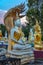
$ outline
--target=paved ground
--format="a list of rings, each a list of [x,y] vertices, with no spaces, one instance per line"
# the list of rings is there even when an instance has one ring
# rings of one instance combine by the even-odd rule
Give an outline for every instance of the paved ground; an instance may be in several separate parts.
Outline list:
[[[42,61],[39,61],[31,62],[23,65],[43,65],[43,59]]]

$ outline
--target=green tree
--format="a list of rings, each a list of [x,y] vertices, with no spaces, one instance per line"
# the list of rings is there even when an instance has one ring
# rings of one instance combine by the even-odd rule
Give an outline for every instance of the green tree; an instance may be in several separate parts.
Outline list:
[[[0,25],[0,30],[2,31],[2,35],[5,36],[5,32],[7,31],[5,25],[1,24]]]
[[[27,3],[28,9],[28,10],[26,14],[28,18],[29,24],[34,25],[35,23],[35,19],[37,19],[41,26],[42,30],[43,33],[43,1],[41,0],[28,0],[28,5]]]
[[[28,41],[28,38],[30,29],[30,25],[28,23],[27,26],[22,26],[22,31],[24,32],[25,36],[25,38],[26,36]]]

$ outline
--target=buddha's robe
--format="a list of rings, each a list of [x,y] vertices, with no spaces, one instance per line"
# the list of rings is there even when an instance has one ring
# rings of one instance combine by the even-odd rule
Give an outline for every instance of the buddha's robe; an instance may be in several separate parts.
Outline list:
[[[20,43],[17,41],[21,40],[22,36],[23,36],[23,32],[22,32],[21,28],[15,27],[11,29],[10,39],[11,39],[9,43],[9,48],[11,51],[11,47],[15,46],[13,45]]]

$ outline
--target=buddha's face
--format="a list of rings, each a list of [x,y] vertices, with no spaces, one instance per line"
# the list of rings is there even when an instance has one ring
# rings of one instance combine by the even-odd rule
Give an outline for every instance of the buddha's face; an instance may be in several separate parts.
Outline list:
[[[18,18],[15,22],[15,26],[16,26],[20,27],[21,25],[20,19]]]

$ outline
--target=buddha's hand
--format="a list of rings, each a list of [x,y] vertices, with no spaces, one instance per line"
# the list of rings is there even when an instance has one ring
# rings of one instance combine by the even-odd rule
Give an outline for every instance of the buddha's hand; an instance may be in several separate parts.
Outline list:
[[[26,42],[26,38],[24,37],[22,37],[22,41],[25,42]]]
[[[21,40],[18,41],[19,44],[23,44],[23,41]]]

